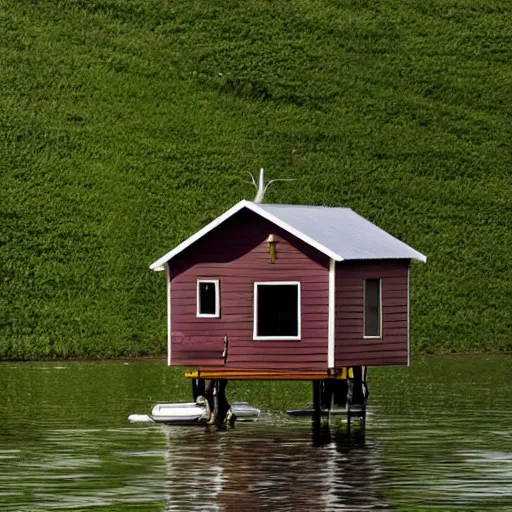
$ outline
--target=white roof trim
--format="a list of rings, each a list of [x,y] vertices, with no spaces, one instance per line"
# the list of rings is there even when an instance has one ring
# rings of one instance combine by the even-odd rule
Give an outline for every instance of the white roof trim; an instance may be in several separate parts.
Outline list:
[[[241,209],[246,208],[250,210],[281,228],[313,247],[333,260],[338,262],[345,260],[342,256],[281,219],[260,206],[261,205],[246,200],[242,200],[217,218],[150,265],[150,270],[160,271],[165,269],[164,265],[177,255],[241,210]],[[426,257],[414,250],[412,250],[416,255],[412,257],[426,262]]]
[[[180,244],[150,265],[150,269],[156,271],[161,271],[165,269],[163,265],[198,240],[211,231],[245,207],[297,237],[331,258],[337,261],[343,261],[342,257],[328,248],[309,237],[278,218],[262,209],[255,203],[246,200],[242,200],[213,221]]]
[[[238,203],[207,225],[160,258],[150,265],[150,270],[160,271],[164,270],[163,265],[179,253],[188,247],[208,233],[246,206],[247,201],[243,200]]]

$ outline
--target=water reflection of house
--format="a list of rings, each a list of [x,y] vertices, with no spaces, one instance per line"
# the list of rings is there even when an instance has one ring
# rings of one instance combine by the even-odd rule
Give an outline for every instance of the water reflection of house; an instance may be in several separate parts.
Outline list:
[[[207,435],[200,429],[169,429],[169,447],[166,460],[168,476],[168,500],[165,511],[190,511],[194,510],[235,512],[242,511],[287,511],[346,510],[356,511],[382,509],[386,508],[379,493],[378,482],[379,469],[376,445],[367,445],[362,437],[331,434],[331,441],[321,447],[314,447],[311,442],[311,434],[307,426],[290,425],[270,428],[266,424],[246,425],[228,433],[216,432]]]

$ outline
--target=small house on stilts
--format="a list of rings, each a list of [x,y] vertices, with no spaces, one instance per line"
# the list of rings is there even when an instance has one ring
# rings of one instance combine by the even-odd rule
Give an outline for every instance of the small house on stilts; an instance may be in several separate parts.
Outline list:
[[[264,204],[242,201],[153,263],[150,268],[167,273],[168,343],[168,365],[188,367],[194,383],[194,398],[204,394],[215,413],[211,421],[223,422],[229,408],[224,391],[228,380],[313,380],[313,400],[315,413],[338,406],[364,415],[367,395],[366,376],[368,366],[409,365],[409,272],[411,259],[426,262],[426,257],[362,217],[349,208]]]

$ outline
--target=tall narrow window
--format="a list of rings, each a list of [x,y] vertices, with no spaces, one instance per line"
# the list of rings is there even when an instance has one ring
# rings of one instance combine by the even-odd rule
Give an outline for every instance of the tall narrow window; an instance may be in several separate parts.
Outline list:
[[[254,330],[253,337],[257,340],[273,339],[280,340],[299,340],[301,335],[300,308],[300,282],[268,282],[266,283],[254,283]]]
[[[220,317],[220,303],[219,280],[197,280],[197,317]]]
[[[364,282],[364,338],[381,338],[381,279],[366,279]]]

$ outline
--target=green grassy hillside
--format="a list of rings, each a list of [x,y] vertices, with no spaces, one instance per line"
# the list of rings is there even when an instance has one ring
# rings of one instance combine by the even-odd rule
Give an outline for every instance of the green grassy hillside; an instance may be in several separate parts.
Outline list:
[[[266,200],[272,202],[349,206],[429,256],[429,264],[412,266],[412,350],[427,351],[511,350],[512,296],[512,5],[496,0],[304,0],[298,1],[42,0],[0,0],[0,358],[73,357],[107,357],[163,354],[165,347],[165,279],[147,269],[151,262],[239,200],[252,198],[255,190],[241,181],[263,165],[270,177],[297,178],[297,182],[270,187]]]

